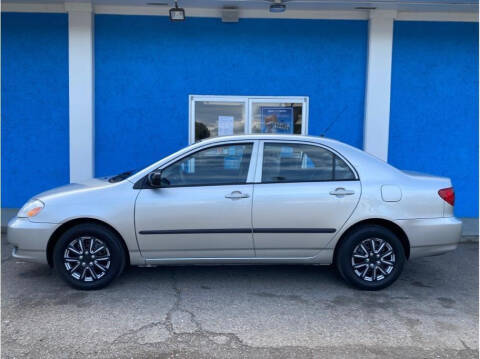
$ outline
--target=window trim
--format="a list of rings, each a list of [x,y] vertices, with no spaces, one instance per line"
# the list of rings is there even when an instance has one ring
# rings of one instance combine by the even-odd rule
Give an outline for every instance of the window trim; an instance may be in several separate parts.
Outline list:
[[[354,166],[342,155],[334,149],[326,145],[314,142],[308,141],[284,140],[269,140],[260,140],[258,152],[257,164],[255,180],[255,184],[276,184],[299,183],[311,183],[318,182],[322,183],[326,182],[330,182],[334,183],[339,182],[360,181],[360,178]],[[280,182],[268,181],[262,181],[263,164],[264,156],[263,157],[264,147],[265,143],[269,143],[302,144],[315,146],[320,147],[336,155],[346,163],[353,173],[355,178],[351,179],[335,180],[336,179],[328,180],[315,180],[293,181],[284,181]]]
[[[255,177],[256,165],[258,154],[259,140],[241,140],[235,141],[229,140],[207,145],[193,149],[152,170],[135,183],[134,188],[137,189],[157,189],[164,190],[170,188],[195,187],[225,186],[236,185],[243,185],[252,184]],[[146,180],[149,174],[156,171],[162,171],[168,167],[198,152],[212,148],[233,145],[241,145],[244,144],[248,144],[252,145],[252,149],[251,154],[247,177],[245,182],[238,182],[215,184],[180,185],[164,187],[157,187],[153,188],[149,186]]]
[[[252,134],[252,108],[254,103],[280,103],[284,102],[289,103],[302,103],[302,120],[301,135],[308,135],[309,96],[255,96],[205,95],[189,95],[189,114],[188,118],[189,124],[189,131],[188,136],[190,145],[195,143],[195,103],[198,101],[234,102],[241,102],[244,104],[245,124],[244,134]]]

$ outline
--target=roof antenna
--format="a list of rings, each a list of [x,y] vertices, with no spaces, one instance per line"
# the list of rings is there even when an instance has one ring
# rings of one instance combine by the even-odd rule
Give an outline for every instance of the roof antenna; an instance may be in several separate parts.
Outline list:
[[[340,117],[346,110],[348,106],[349,105],[346,105],[341,112],[337,114],[336,118],[334,118],[326,128],[320,135],[320,137],[325,137],[325,136],[332,126],[338,121]]]

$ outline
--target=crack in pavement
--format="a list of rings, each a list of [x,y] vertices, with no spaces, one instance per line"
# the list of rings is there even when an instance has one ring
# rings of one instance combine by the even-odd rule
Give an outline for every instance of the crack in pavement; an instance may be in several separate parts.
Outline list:
[[[137,334],[143,330],[155,327],[159,325],[164,325],[164,321],[160,321],[158,322],[152,322],[144,325],[138,328],[129,330],[126,332],[120,335],[111,342],[111,346],[120,343],[128,343],[129,341],[130,340],[125,341],[122,339],[127,338],[131,339],[136,336],[137,336]]]
[[[176,333],[172,319],[175,312],[183,312],[188,314],[191,320],[196,327],[194,331],[188,334],[201,337],[214,343],[218,344],[219,343],[212,338],[217,338],[220,336],[228,337],[228,341],[224,345],[231,345],[234,341],[236,345],[247,346],[238,336],[233,333],[219,332],[209,331],[203,328],[200,322],[192,311],[182,308],[182,291],[178,284],[177,271],[172,267],[172,285],[175,295],[175,302],[174,304],[167,314],[166,323],[166,327],[174,339],[178,335],[187,335],[183,332]]]
[[[174,267],[171,271],[171,281],[175,299],[173,304],[167,313],[165,319],[162,321],[148,323],[138,328],[129,330],[115,338],[111,343],[112,346],[122,343],[126,344],[133,340],[137,345],[164,344],[168,342],[176,343],[185,341],[188,336],[190,340],[194,338],[206,340],[216,345],[225,345],[231,347],[249,347],[247,344],[243,343],[239,337],[233,333],[219,332],[209,331],[203,328],[201,324],[192,311],[181,308],[182,300],[182,291],[178,284],[177,273]],[[138,342],[141,338],[140,333],[156,327],[165,328],[168,333],[168,337],[163,340],[153,340],[152,342],[142,343]],[[191,321],[195,327],[194,331],[188,332],[176,331],[174,317],[176,313],[187,313]],[[222,339],[227,338],[227,340]]]
[[[465,341],[460,338],[459,337],[460,342],[461,342],[465,349],[470,350],[472,349],[467,345]]]
[[[172,288],[174,292],[175,297],[175,301],[171,309],[168,311],[165,322],[166,322],[166,327],[168,331],[172,334],[174,334],[174,329],[172,321],[172,317],[174,313],[175,312],[180,310],[181,296],[181,291],[178,285],[178,280],[177,280],[175,268],[171,268],[171,276]]]

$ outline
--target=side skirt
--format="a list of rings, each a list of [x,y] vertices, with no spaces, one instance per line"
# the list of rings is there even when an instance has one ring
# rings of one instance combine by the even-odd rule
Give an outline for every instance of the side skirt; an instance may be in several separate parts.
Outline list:
[[[147,266],[156,265],[215,265],[230,264],[228,265],[237,264],[241,265],[280,264],[299,264],[322,265],[329,265],[332,263],[333,255],[333,249],[321,249],[316,256],[312,257],[258,257],[236,258],[203,257],[185,258],[146,258],[145,261]]]

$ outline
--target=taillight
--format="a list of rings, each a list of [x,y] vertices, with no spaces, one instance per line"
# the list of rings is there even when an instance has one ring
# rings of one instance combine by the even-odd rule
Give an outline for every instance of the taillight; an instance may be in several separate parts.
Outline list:
[[[453,187],[449,187],[449,188],[440,189],[438,192],[439,196],[445,201],[451,205],[454,206],[455,199],[455,195]]]

